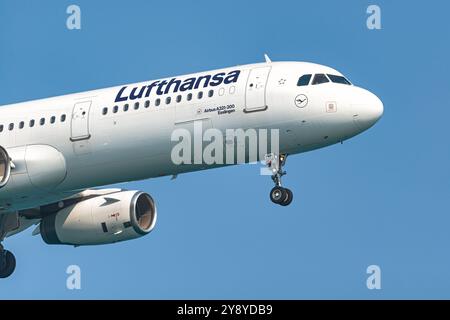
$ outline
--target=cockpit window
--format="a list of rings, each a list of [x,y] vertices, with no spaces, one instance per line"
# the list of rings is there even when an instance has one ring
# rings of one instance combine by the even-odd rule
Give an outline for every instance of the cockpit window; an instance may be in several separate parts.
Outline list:
[[[352,84],[345,78],[346,77],[335,75],[327,74],[327,75],[332,82],[335,83],[350,85]]]
[[[312,85],[315,85],[330,82],[325,74],[316,74],[314,77],[313,82],[312,80]]]
[[[302,76],[298,79],[297,86],[307,86],[309,83],[312,76],[311,74],[307,74]]]

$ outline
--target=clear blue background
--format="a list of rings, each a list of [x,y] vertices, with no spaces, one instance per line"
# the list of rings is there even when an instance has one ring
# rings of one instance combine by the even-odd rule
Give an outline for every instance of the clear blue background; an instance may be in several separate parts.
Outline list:
[[[450,50],[448,17],[450,5],[447,1],[375,1],[382,9],[382,31],[371,31],[366,28],[367,1],[89,1],[0,1],[0,105],[162,77],[261,61],[266,51],[273,60],[311,61],[338,68],[357,85],[370,89],[384,101],[385,115],[373,129],[345,143],[310,153],[289,157],[285,182],[296,193],[293,204],[286,208],[272,205],[267,196],[272,183],[269,177],[259,175],[259,167],[248,165],[182,175],[172,182],[168,177],[119,185],[149,192],[157,199],[159,214],[158,227],[147,237],[119,244],[95,247],[46,246],[40,238],[31,236],[31,229],[4,242],[17,255],[18,265],[15,276],[0,282],[0,298],[290,298],[450,298],[450,213],[449,209],[450,165],[449,130],[450,104]],[[69,31],[66,27],[66,7],[71,4],[80,5],[82,12],[82,31]],[[66,267],[73,263],[82,268],[82,290],[66,290]],[[382,290],[368,290],[366,286],[366,267],[372,264],[380,265],[382,272]]]

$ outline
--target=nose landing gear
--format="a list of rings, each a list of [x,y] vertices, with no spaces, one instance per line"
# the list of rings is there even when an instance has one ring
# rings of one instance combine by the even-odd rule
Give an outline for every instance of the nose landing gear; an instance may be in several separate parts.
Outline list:
[[[275,183],[275,187],[271,190],[269,195],[272,202],[279,205],[283,206],[287,206],[292,203],[293,198],[293,194],[291,190],[283,187],[282,188],[281,177],[287,173],[283,169],[287,156],[286,154],[279,154],[281,155],[274,154],[270,154],[266,156],[266,163],[270,169],[272,173],[272,179]]]
[[[287,206],[292,203],[293,198],[293,194],[291,190],[289,189],[278,186],[276,186],[271,190],[270,194],[270,198],[273,203],[278,204],[282,206]]]

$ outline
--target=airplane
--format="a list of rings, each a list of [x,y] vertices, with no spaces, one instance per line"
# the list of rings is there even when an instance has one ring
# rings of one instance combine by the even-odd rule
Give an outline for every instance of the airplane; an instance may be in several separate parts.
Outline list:
[[[370,128],[381,118],[384,109],[382,101],[374,94],[353,84],[342,74],[333,68],[309,62],[272,62],[266,54],[264,62],[191,74],[9,105],[0,107],[0,278],[7,278],[15,271],[16,260],[12,252],[3,248],[4,239],[34,226],[33,235],[40,235],[46,244],[75,246],[108,244],[145,236],[154,229],[157,217],[157,206],[151,195],[143,191],[99,187],[113,184],[165,176],[175,177],[179,174],[224,166],[229,164],[173,163],[173,130],[182,129],[192,132],[199,121],[205,130],[209,128],[224,131],[230,128],[278,130],[278,152],[258,156],[258,160],[265,161],[270,170],[274,186],[270,193],[270,199],[275,205],[287,206],[292,202],[293,192],[281,184],[287,156],[314,150],[342,142]]]

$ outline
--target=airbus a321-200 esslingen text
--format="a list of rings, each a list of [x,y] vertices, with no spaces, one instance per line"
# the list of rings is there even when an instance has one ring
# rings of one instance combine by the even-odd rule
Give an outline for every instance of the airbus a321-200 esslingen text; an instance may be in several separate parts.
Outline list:
[[[291,203],[293,196],[290,190],[282,186],[283,167],[287,156],[320,148],[344,141],[372,127],[383,114],[383,104],[373,93],[352,84],[339,72],[326,66],[303,62],[273,62],[266,56],[265,62],[139,83],[4,106],[0,108],[0,243],[6,238],[35,225],[33,235],[40,235],[46,244],[61,244],[77,246],[105,244],[128,240],[146,235],[154,228],[158,211],[153,198],[146,192],[110,188],[98,189],[99,186],[164,176],[176,176],[182,173],[229,165],[229,160],[210,164],[204,161],[173,161],[174,132],[181,129],[190,134],[200,127],[202,132],[212,129],[225,133],[230,129],[252,129],[277,130],[278,137],[276,153],[271,149],[263,154],[259,151],[257,161],[267,161],[275,186],[270,192],[272,202],[284,206]],[[5,278],[13,274],[16,264],[15,256],[0,244],[0,278]],[[223,151],[238,147],[241,142],[225,137],[223,141]],[[188,157],[197,158],[195,140],[192,152],[184,151]],[[248,162],[250,153],[246,149],[244,162]]]

